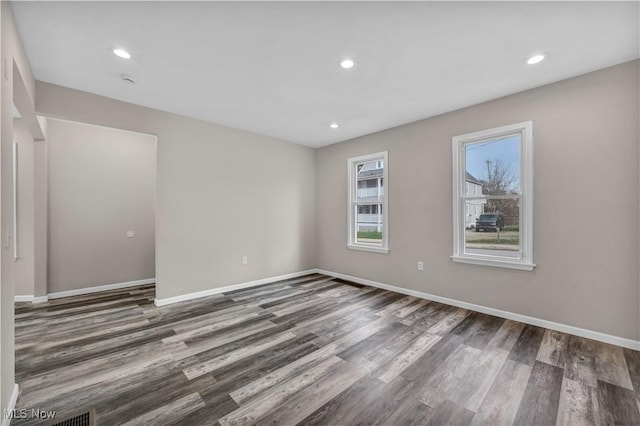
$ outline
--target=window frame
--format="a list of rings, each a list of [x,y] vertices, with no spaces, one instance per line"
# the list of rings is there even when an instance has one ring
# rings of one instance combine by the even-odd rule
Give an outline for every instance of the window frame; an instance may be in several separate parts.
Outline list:
[[[465,263],[530,271],[536,266],[533,261],[533,121],[527,121],[461,135],[452,137],[453,205],[453,254],[450,258],[457,263]],[[465,149],[466,145],[516,134],[521,134],[520,149],[520,202],[519,223],[521,252],[519,258],[480,254],[465,253],[465,217],[462,205],[465,201]]]
[[[351,158],[347,159],[348,180],[347,221],[348,227],[347,244],[347,248],[355,250],[359,250],[378,253],[389,253],[389,228],[388,199],[389,190],[388,187],[388,150]],[[382,245],[357,242],[357,191],[358,187],[356,169],[356,164],[380,160],[383,160],[383,174],[382,179],[384,192],[381,198],[383,222],[383,232]]]

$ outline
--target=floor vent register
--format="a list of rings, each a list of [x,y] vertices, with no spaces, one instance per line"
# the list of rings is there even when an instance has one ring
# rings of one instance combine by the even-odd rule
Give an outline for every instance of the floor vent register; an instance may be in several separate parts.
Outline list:
[[[67,418],[63,420],[52,424],[52,426],[95,426],[95,416],[94,409],[77,415],[75,415]]]

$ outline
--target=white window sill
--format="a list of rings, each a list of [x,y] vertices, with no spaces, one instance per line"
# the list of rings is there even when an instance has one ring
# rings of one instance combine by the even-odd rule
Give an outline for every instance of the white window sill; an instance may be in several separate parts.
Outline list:
[[[386,247],[375,246],[358,244],[348,244],[347,247],[352,250],[356,250],[372,252],[381,253],[388,253],[389,249]]]
[[[471,257],[451,256],[452,261],[458,263],[464,263],[485,266],[497,267],[527,271],[531,271],[535,268],[536,264],[520,261],[505,260],[493,259],[487,259]]]

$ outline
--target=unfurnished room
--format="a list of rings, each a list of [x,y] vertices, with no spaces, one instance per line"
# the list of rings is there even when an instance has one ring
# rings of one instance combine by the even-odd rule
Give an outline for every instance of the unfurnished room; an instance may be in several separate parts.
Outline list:
[[[162,425],[489,425],[640,425],[640,1],[386,1],[5,1],[0,1],[0,397],[3,426]]]

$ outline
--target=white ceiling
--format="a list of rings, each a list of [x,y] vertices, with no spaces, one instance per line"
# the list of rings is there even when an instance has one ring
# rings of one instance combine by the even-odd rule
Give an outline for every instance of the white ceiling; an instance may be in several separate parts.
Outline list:
[[[285,2],[281,3],[205,2],[13,2],[19,29],[36,79],[287,140],[309,146],[318,147],[425,118],[623,62],[639,57],[638,3],[584,2],[494,2],[422,2]],[[548,52],[547,61],[528,67],[523,60],[539,51]],[[110,53],[115,46],[125,47],[134,56],[129,62]],[[358,65],[349,71],[337,66],[343,57],[354,57]],[[137,80],[135,86],[122,82],[120,74],[129,74]],[[339,129],[329,129],[330,122],[340,123]]]

